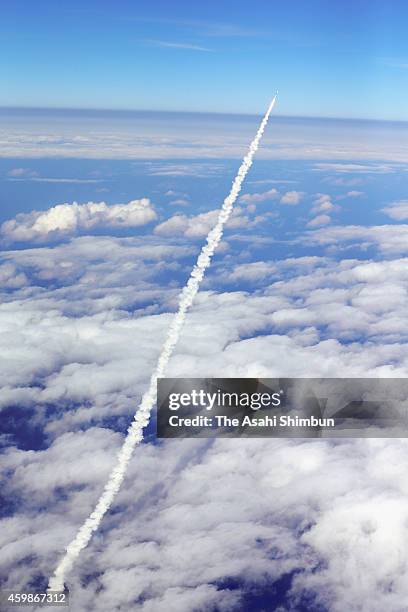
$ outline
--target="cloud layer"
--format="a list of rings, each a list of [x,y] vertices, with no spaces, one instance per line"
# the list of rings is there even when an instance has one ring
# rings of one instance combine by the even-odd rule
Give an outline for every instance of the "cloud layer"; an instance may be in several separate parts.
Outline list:
[[[407,541],[407,478],[408,446],[406,440],[218,440],[173,440],[157,443],[152,436],[137,452],[117,505],[70,578],[73,612],[101,612],[133,609],[141,612],[252,609],[250,599],[280,581],[287,585],[281,609],[315,609],[368,612],[405,609],[408,593],[406,575],[408,566]],[[138,399],[144,389],[197,249],[197,242],[212,222],[215,211],[174,215],[140,237],[70,236],[78,231],[90,231],[102,214],[108,227],[122,227],[127,213],[117,211],[109,222],[106,211],[79,211],[77,225],[54,220],[50,211],[34,213],[47,219],[29,240],[50,240],[56,233],[69,238],[64,243],[2,252],[0,326],[2,437],[2,494],[7,501],[3,506],[0,571],[4,586],[18,589],[49,575],[63,550],[98,498]],[[408,376],[407,225],[339,225],[299,231],[286,250],[262,249],[262,237],[273,239],[281,227],[263,236],[253,202],[241,202],[227,234],[230,246],[219,257],[190,315],[168,373],[172,376],[326,376]],[[336,197],[320,193],[314,195],[310,212],[316,216],[334,212]],[[233,241],[237,228],[257,231],[257,240]],[[23,216],[20,229],[31,233],[38,217]],[[282,212],[294,210],[277,204],[278,196],[271,203]],[[294,250],[297,244],[308,256]]]
[[[19,242],[33,241],[40,242],[52,238],[74,234],[79,231],[105,227],[117,228],[142,226],[156,219],[157,215],[149,199],[145,198],[138,200],[133,200],[126,204],[119,204],[109,205],[104,202],[89,202],[85,204],[79,204],[75,202],[71,204],[60,204],[43,211],[33,211],[29,213],[20,213],[13,219],[7,221],[2,224],[0,230],[1,235],[4,239]]]

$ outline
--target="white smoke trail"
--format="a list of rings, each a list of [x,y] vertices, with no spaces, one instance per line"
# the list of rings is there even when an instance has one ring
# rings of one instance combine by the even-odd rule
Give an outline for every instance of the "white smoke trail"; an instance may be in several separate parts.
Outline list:
[[[65,576],[72,566],[82,549],[86,547],[94,531],[98,528],[103,517],[110,507],[123,481],[130,460],[135,447],[143,438],[143,430],[148,424],[152,408],[155,404],[157,379],[164,376],[165,370],[174,348],[178,340],[188,310],[191,305],[198,290],[206,270],[210,265],[212,257],[221,239],[224,226],[230,215],[246,175],[251,166],[276,99],[276,94],[271,102],[265,115],[233,182],[230,193],[223,202],[216,224],[210,231],[188,281],[181,293],[179,300],[179,307],[173,319],[167,334],[156,368],[151,377],[149,386],[143,397],[140,405],[129,428],[124,442],[118,454],[117,463],[112,471],[94,510],[80,528],[75,537],[67,547],[66,551],[49,582],[49,590],[63,590]]]

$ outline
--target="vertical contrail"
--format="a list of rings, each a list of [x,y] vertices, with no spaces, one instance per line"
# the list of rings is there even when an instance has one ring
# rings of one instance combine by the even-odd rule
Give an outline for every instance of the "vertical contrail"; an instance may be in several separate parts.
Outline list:
[[[116,465],[112,471],[94,510],[80,528],[75,537],[67,547],[64,555],[55,570],[54,574],[49,581],[49,590],[63,590],[65,577],[73,565],[81,550],[86,547],[94,531],[98,528],[103,517],[110,507],[123,481],[130,460],[135,447],[143,438],[143,430],[148,424],[151,412],[156,400],[156,391],[157,379],[164,376],[166,367],[177,342],[186,317],[186,313],[192,303],[213,255],[222,237],[224,225],[228,219],[241,189],[242,184],[251,165],[276,100],[276,94],[270,104],[265,115],[233,182],[229,195],[225,198],[216,223],[209,233],[188,281],[181,293],[179,300],[179,307],[169,328],[156,368],[151,377],[149,386],[143,397],[140,405],[128,430],[123,445],[118,454]]]

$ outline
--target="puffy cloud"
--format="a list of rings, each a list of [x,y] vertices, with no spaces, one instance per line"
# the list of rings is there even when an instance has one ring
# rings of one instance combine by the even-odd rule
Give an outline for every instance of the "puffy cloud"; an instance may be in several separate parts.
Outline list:
[[[43,211],[33,211],[29,213],[20,213],[13,219],[4,222],[0,230],[2,237],[7,240],[19,242],[30,241],[40,242],[52,238],[73,234],[81,230],[85,231],[97,227],[135,227],[144,225],[156,219],[157,215],[149,199],[144,198],[139,200],[133,200],[126,204],[107,205],[105,202],[80,204],[75,202],[71,204],[60,204]]]
[[[277,269],[276,263],[272,262],[259,261],[239,265],[234,267],[232,271],[227,273],[226,278],[229,282],[252,281],[264,280],[265,278],[269,277],[275,273]]]
[[[16,266],[12,263],[7,263],[0,264],[0,288],[9,289],[13,289],[21,287],[28,284],[28,280],[24,272],[20,272]]]
[[[232,269],[228,269],[223,272],[218,271],[218,278],[221,278],[224,283],[251,282],[265,281],[266,278],[275,277],[281,279],[287,269],[292,268],[297,271],[299,268],[312,270],[326,260],[324,258],[304,256],[306,257],[288,258],[283,260],[273,261],[255,261],[236,265]]]
[[[177,259],[183,259],[189,251],[174,244],[141,246],[135,240],[87,237],[53,249],[32,249],[10,253],[14,266],[30,279],[35,269],[35,284],[40,283],[45,271],[45,287],[16,289],[0,309],[2,354],[8,354],[2,366],[2,406],[17,404],[28,407],[54,406],[54,427],[76,427],[93,419],[128,411],[152,368],[169,320],[169,310],[176,307],[178,289],[169,280],[157,287],[155,273],[166,270],[166,278]],[[318,375],[328,354],[327,375],[336,375],[336,370],[358,373],[384,371],[390,352],[376,344],[370,348],[370,342],[393,341],[393,360],[404,362],[407,356],[397,341],[404,336],[407,265],[404,259],[385,262],[332,262],[324,258],[302,257],[273,262],[252,262],[231,266],[233,259],[218,269],[213,283],[257,282],[270,277],[262,290],[252,295],[241,291],[214,293],[208,280],[208,291],[201,294],[189,318],[171,367],[174,376],[191,375],[198,371],[214,375],[223,370],[233,376],[248,375],[303,374]],[[360,338],[361,344],[343,345],[337,341],[327,341],[326,337],[341,339]],[[105,252],[110,254],[108,263],[99,263]],[[51,283],[58,280],[57,290]]]
[[[191,263],[194,248],[143,235],[142,237],[118,238],[103,236],[83,236],[53,247],[35,248],[4,252],[3,283],[10,289],[14,283],[17,288],[27,278],[26,287],[30,300],[24,295],[25,305],[34,304],[45,311],[57,308],[70,316],[101,313],[113,308],[118,310],[157,313],[163,308],[163,304],[169,305],[168,296],[173,296],[177,286],[175,280],[187,261]],[[17,290],[3,294],[3,305],[17,298]],[[156,281],[158,274],[162,277],[160,285]]]
[[[135,609],[141,612],[206,610],[210,606],[223,610],[248,609],[245,598],[252,588],[261,593],[264,587],[295,572],[286,594],[286,609],[298,609],[303,597],[309,601],[314,597],[318,606],[338,612],[356,609],[371,612],[403,609],[408,593],[405,577],[408,555],[402,543],[408,537],[406,496],[408,492],[404,468],[408,458],[407,440],[344,440],[334,443],[327,440],[256,440],[179,440],[138,447],[116,504],[120,511],[106,517],[103,535],[96,536],[69,577],[73,612]],[[65,434],[50,448],[29,458],[23,451],[10,450],[2,460],[9,473],[7,492],[19,493],[21,506],[26,508],[17,519],[3,519],[2,541],[3,563],[8,572],[7,587],[25,586],[30,570],[47,575],[77,525],[88,512],[103,483],[119,443],[118,434],[94,428],[82,434]],[[49,512],[35,512],[46,501]]]
[[[73,612],[133,609],[148,612],[159,610],[251,609],[247,596],[268,588],[279,579],[288,582],[285,608],[297,610],[305,599],[335,612],[356,609],[369,612],[404,609],[408,594],[406,578],[408,555],[401,543],[407,540],[407,481],[404,469],[408,459],[406,440],[257,440],[180,440],[141,445],[136,452],[115,507],[69,577]],[[56,247],[7,251],[3,278],[22,277],[13,290],[4,292],[0,315],[0,353],[3,357],[2,406],[13,409],[13,418],[40,429],[46,436],[41,450],[26,450],[10,444],[3,454],[4,480],[2,495],[15,502],[14,515],[2,518],[2,572],[6,586],[14,589],[51,573],[60,554],[94,504],[112,466],[123,435],[147,381],[177,301],[179,279],[173,284],[169,272],[193,254],[184,241],[160,235],[138,239],[87,236]],[[193,306],[168,371],[171,376],[245,376],[408,376],[407,311],[407,259],[337,261],[328,257],[293,257],[280,261],[243,261],[232,256],[223,259]],[[347,226],[308,232],[307,240],[318,246],[351,239],[389,246],[400,225],[388,230]],[[225,290],[224,282],[235,279],[250,282],[268,279],[258,291]],[[399,237],[399,247],[407,242],[406,229]],[[190,217],[185,218],[182,232],[188,231]],[[239,208],[238,217],[247,217]]]
[[[183,235],[190,238],[194,238],[205,237],[214,225],[220,212],[217,209],[196,215],[190,216],[183,214],[177,214],[157,225],[154,230],[155,234],[163,236],[170,236]],[[228,229],[235,229],[249,227],[253,227],[266,219],[268,215],[259,215],[252,219],[244,214],[244,210],[240,207],[236,206],[227,224]],[[254,212],[254,210],[248,207],[247,212]]]
[[[345,226],[334,226],[316,231],[309,234],[304,240],[309,243],[324,245],[335,245],[340,248],[345,246],[344,243],[352,243],[362,249],[366,249],[369,245],[376,245],[383,253],[406,253],[408,248],[408,225],[357,226],[355,225],[349,225]]]
[[[180,206],[186,206],[190,204],[189,197],[186,193],[175,191],[171,189],[166,191],[164,195],[170,198],[174,198],[170,201],[169,200],[169,205]]]
[[[314,227],[328,224],[331,222],[331,218],[329,215],[325,214],[321,214],[314,218],[312,220],[307,223],[307,227]]]
[[[188,229],[189,225],[189,216],[182,214],[176,214],[163,222],[157,225],[154,230],[155,234],[162,235],[167,235],[182,234]],[[211,222],[210,220],[207,226],[210,226]],[[204,235],[207,233],[204,229]],[[206,219],[206,217],[203,218]]]
[[[240,202],[246,204],[255,204],[275,199],[279,196],[279,191],[275,188],[273,188],[264,192],[248,194],[245,194],[240,197]]]
[[[330,194],[323,194],[319,193],[321,194],[317,194],[317,198],[314,200],[313,205],[311,212],[315,214],[322,213],[326,213],[335,209],[335,207],[332,202]]]
[[[382,209],[381,210],[391,218],[400,221],[408,219],[408,200],[399,200]]]
[[[397,609],[407,596],[405,576],[406,555],[395,543],[407,539],[405,466],[408,450],[404,441],[319,441],[253,440],[229,441],[178,440],[138,447],[113,513],[106,517],[103,532],[94,538],[69,577],[73,612],[133,609],[143,612],[163,610],[245,609],[248,595],[256,584],[257,592],[296,571],[285,597],[292,607],[305,595],[313,593],[321,605],[340,611],[358,605],[369,610]],[[2,459],[7,478],[2,494],[19,501],[16,516],[3,518],[2,559],[7,588],[25,587],[29,579],[40,574],[48,577],[67,542],[92,507],[113,464],[121,435],[102,427],[101,419],[129,422],[136,397],[142,390],[168,324],[168,316],[131,318],[120,312],[113,316],[65,318],[50,310],[45,317],[41,303],[28,299],[25,321],[8,319],[15,332],[32,338],[32,348],[42,346],[38,356],[19,339],[14,342],[27,366],[45,367],[52,342],[57,358],[42,378],[32,403],[52,406],[52,418],[43,418],[51,441],[46,449],[35,452],[9,447]],[[216,375],[222,371],[225,376],[286,375],[386,374],[385,363],[400,363],[399,375],[407,372],[408,356],[405,344],[375,344],[376,325],[391,325],[396,314],[406,319],[406,262],[334,262],[312,258],[291,259],[275,264],[282,279],[265,288],[263,294],[205,292],[199,296],[170,367],[169,375]],[[405,290],[399,305],[364,298],[364,290],[382,290],[384,277]],[[353,328],[362,336],[372,335],[368,343],[346,343],[318,337],[318,325],[328,325],[330,338]],[[16,389],[29,378],[29,369],[14,367],[22,378]],[[298,271],[287,279],[282,270],[288,266]],[[392,573],[394,589],[382,588]],[[85,431],[70,431],[86,424],[92,425]],[[228,588],[229,580],[234,580],[235,589]],[[374,305],[382,310],[369,313]],[[391,535],[389,517],[393,516]]]
[[[284,194],[280,200],[280,203],[283,204],[291,205],[295,205],[299,204],[301,200],[304,195],[304,192],[296,191],[289,191]]]

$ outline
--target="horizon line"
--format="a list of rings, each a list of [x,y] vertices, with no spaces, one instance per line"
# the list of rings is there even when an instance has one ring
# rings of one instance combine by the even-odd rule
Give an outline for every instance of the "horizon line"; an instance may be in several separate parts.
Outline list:
[[[248,117],[258,118],[263,113],[247,112],[209,111],[201,110],[180,110],[133,108],[110,108],[80,107],[50,106],[0,105],[0,113],[6,111],[21,111],[48,112],[52,111],[60,113],[68,112],[81,113],[127,113],[166,114],[191,115],[203,115],[237,117]],[[284,119],[312,119],[342,121],[402,123],[407,123],[408,119],[398,119],[382,118],[337,116],[284,114],[274,113],[274,116]]]

